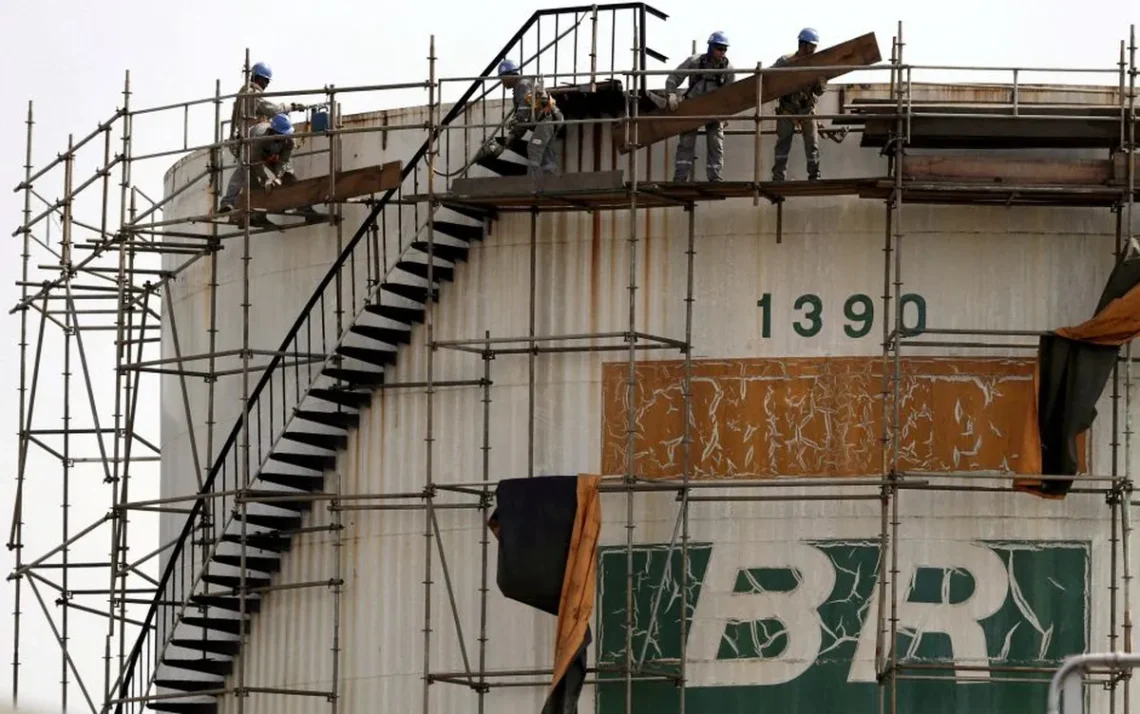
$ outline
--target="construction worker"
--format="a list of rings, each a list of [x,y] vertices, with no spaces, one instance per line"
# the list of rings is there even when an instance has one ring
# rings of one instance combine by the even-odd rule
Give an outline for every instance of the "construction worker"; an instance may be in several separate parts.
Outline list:
[[[801,127],[807,168],[808,180],[818,180],[820,176],[820,152],[816,119],[811,118],[799,119],[781,118],[777,120],[777,141],[775,149],[775,159],[772,176],[774,181],[785,181],[786,167],[796,127]],[[818,98],[825,92],[825,82],[821,76],[811,87],[779,97],[776,114],[795,115],[806,115],[814,113]],[[798,35],[798,49],[795,53],[782,56],[774,63],[774,67],[786,66],[790,62],[813,54],[819,41],[819,34],[814,28],[804,28]]]
[[[513,60],[505,59],[499,64],[498,75],[504,87],[513,92],[514,115],[511,121],[508,142],[522,138],[527,129],[531,129],[532,135],[527,147],[528,168],[527,175],[538,180],[545,174],[557,174],[559,170],[554,148],[554,140],[563,122],[563,116],[555,101],[540,84],[531,79],[520,77],[520,68]]]
[[[273,116],[291,111],[304,111],[306,107],[301,103],[279,104],[258,96],[268,87],[272,77],[272,70],[266,63],[258,62],[250,69],[250,81],[238,93],[232,109],[230,140],[236,141],[242,138],[242,128],[250,129],[257,124],[270,120]],[[230,144],[230,151],[238,159],[241,155],[241,143]]]
[[[253,184],[265,190],[270,190],[276,185],[288,185],[296,182],[291,163],[291,153],[294,148],[293,127],[288,115],[284,113],[278,113],[266,121],[261,122],[250,129],[252,161],[249,170]],[[231,176],[224,196],[219,207],[219,213],[226,213],[233,210],[240,194],[245,186],[245,170],[239,166]]]
[[[713,91],[734,82],[735,76],[733,68],[726,55],[729,43],[725,32],[717,31],[709,35],[706,53],[691,56],[678,66],[676,70],[729,70],[725,72],[705,74],[700,73],[684,74],[676,72],[668,76],[666,82],[667,104],[670,111],[676,111],[681,101]],[[722,181],[724,138],[724,122],[714,121],[705,125],[707,152],[707,177],[710,182]],[[692,179],[697,129],[680,135],[675,162],[674,181],[686,182]],[[683,95],[678,96],[678,87],[688,78],[688,88]]]

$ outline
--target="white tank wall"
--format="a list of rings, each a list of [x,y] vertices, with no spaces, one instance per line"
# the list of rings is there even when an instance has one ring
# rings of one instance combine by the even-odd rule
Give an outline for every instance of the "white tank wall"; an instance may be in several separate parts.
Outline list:
[[[880,323],[860,340],[845,337],[839,316],[846,296],[865,292],[881,311],[884,210],[881,202],[843,197],[789,200],[784,207],[782,244],[775,243],[776,208],[739,199],[697,207],[693,330],[694,358],[723,360],[765,357],[872,356],[880,353]],[[926,296],[928,327],[1045,330],[1082,321],[1091,314],[1112,264],[1113,219],[1107,210],[903,206],[903,288]],[[422,704],[425,516],[413,511],[358,511],[344,514],[339,675],[340,711],[418,711]],[[1075,494],[1053,503],[1022,494],[905,492],[899,504],[902,563],[969,568],[970,549],[982,541],[1088,541],[1090,553],[1089,649],[1108,649],[1109,519],[1103,496]],[[542,215],[538,223],[536,331],[541,335],[627,330],[628,212]],[[875,501],[693,504],[691,539],[742,553],[731,568],[715,553],[717,572],[795,564],[806,574],[803,540],[876,540],[881,516]],[[503,216],[443,290],[436,314],[437,340],[526,335],[528,324],[529,216]],[[602,465],[602,364],[624,360],[625,352],[539,356],[536,381],[534,473],[600,472]],[[245,686],[328,689],[332,679],[333,597],[323,588],[268,593],[245,653]],[[379,392],[362,415],[337,466],[343,493],[418,492],[426,482],[424,393]],[[251,345],[258,349],[274,349],[334,257],[335,233],[321,228],[255,236],[251,277],[254,300]],[[684,335],[687,215],[679,208],[639,211],[637,330],[680,339]],[[435,395],[433,479],[444,483],[482,480],[482,392],[477,388],[444,388]],[[489,566],[487,669],[547,669],[552,660],[554,619],[506,599],[496,589],[493,539]],[[527,475],[527,356],[501,355],[492,362],[490,480]],[[481,522],[476,511],[439,511],[438,517],[469,661],[478,667]],[[186,428],[176,380],[163,384],[163,495],[188,491],[195,481],[185,453]],[[206,264],[201,262],[175,284],[174,303],[183,354],[206,352]],[[437,553],[432,551],[431,670],[465,670]],[[306,582],[334,578],[334,535],[314,532],[297,538],[274,583]],[[229,240],[220,256],[219,350],[240,345],[240,240]],[[708,654],[689,669],[695,685],[754,686],[766,677],[795,675],[795,664],[712,662]],[[634,499],[637,543],[668,543],[677,514],[673,495],[639,494]],[[883,159],[851,137],[843,144],[822,143],[828,178],[881,175]],[[375,135],[346,138],[346,168],[408,156],[421,141],[421,133],[394,133],[386,153]],[[811,339],[795,335],[791,302],[801,293],[819,294],[825,309],[822,331]],[[476,694],[463,686],[439,683],[430,687],[432,713],[475,712]],[[487,711],[538,711],[543,689],[497,688],[487,695]],[[422,324],[388,373],[393,382],[425,377]],[[478,379],[484,366],[475,355],[438,352],[434,379]],[[257,694],[245,700],[245,712],[306,712],[324,700]],[[625,543],[625,496],[603,496],[604,545]],[[1104,399],[1094,429],[1093,471],[1108,473],[1111,404]],[[752,179],[752,138],[729,138],[727,179]],[[219,383],[218,432],[227,433],[240,408],[230,378]],[[641,158],[657,181],[671,172],[673,141]],[[574,170],[593,150],[571,130],[562,163]],[[758,298],[773,293],[772,336],[762,340]],[[193,190],[174,204],[175,214],[201,213],[205,194]],[[784,622],[794,635],[815,627],[815,616],[807,609]],[[204,413],[204,384],[189,383],[195,416]],[[790,167],[792,179],[803,176],[802,144],[796,140]],[[392,122],[424,121],[422,109],[391,115]],[[171,172],[168,190],[194,170],[187,163]],[[304,525],[327,524],[331,515],[316,508]],[[729,617],[706,603],[697,620]],[[606,136],[598,169],[614,165]],[[677,359],[676,352],[648,352],[639,359]],[[706,585],[709,593],[732,592],[724,580]],[[943,349],[936,354],[976,356],[977,350]],[[345,241],[360,220],[353,215],[345,221]],[[581,711],[593,705],[592,686],[582,696]],[[1095,711],[1107,711],[1103,695],[1094,691]],[[472,502],[469,498],[442,496],[440,503]],[[834,91],[825,97],[824,112],[837,101]],[[766,136],[767,175],[773,138]],[[805,588],[823,587],[808,574]]]

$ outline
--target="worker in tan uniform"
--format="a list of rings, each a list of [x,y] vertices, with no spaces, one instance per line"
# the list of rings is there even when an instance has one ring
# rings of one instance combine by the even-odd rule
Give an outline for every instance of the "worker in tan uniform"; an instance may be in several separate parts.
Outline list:
[[[810,182],[820,178],[820,151],[816,118],[809,116],[815,113],[817,101],[825,92],[825,82],[821,76],[811,86],[780,97],[777,106],[777,115],[810,115],[800,119],[781,117],[776,122],[777,138],[772,175],[773,181],[781,182],[785,180],[788,159],[797,125],[801,130],[807,168],[807,177]],[[786,66],[791,62],[814,54],[819,41],[819,34],[814,28],[804,28],[798,35],[798,50],[794,53],[782,56],[774,63],[773,67]]]
[[[304,111],[306,107],[301,103],[279,104],[260,96],[268,86],[272,77],[272,72],[269,66],[262,62],[258,62],[250,69],[250,81],[238,93],[233,105],[231,120],[230,140],[235,141],[241,139],[243,126],[247,136],[250,129],[258,124],[266,122],[276,115],[291,112]],[[241,144],[230,144],[230,150],[235,157],[241,158]]]

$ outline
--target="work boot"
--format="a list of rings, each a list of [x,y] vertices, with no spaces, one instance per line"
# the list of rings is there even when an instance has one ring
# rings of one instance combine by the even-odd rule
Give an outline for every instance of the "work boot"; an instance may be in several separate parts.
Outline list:
[[[817,164],[809,164],[807,168],[808,176],[808,181],[815,181],[820,179],[820,166]]]

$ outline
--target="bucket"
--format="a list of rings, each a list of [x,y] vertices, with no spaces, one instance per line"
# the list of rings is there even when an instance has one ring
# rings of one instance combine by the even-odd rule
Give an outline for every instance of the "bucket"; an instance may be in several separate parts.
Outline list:
[[[310,120],[310,132],[317,133],[329,130],[329,112],[322,110],[312,110]]]

